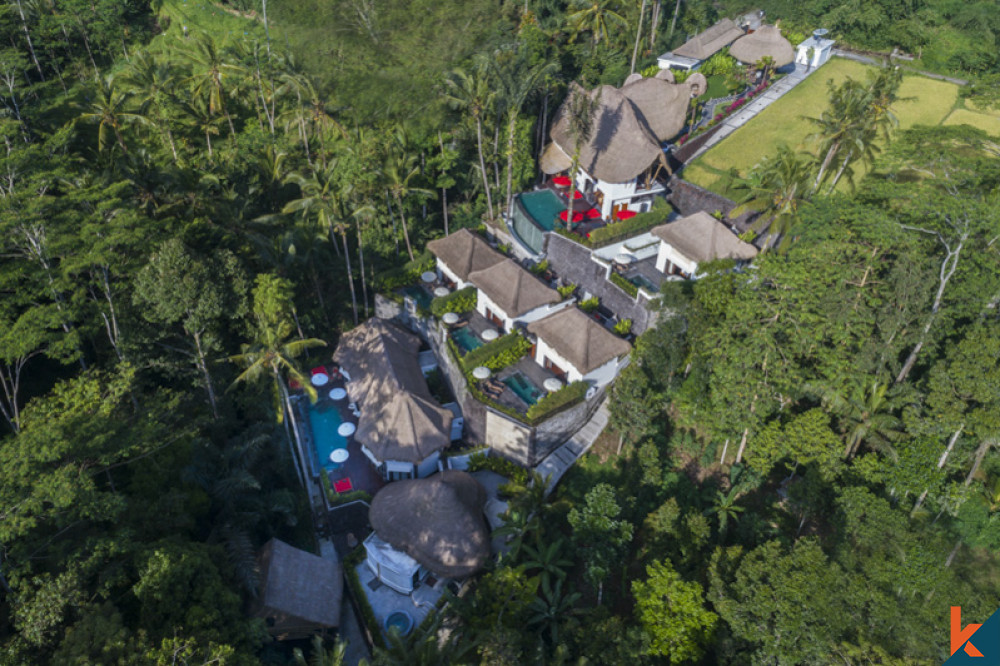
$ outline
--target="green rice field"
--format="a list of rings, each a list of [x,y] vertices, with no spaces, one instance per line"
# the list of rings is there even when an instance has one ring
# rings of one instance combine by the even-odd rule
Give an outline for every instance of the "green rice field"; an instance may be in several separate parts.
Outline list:
[[[816,131],[807,118],[819,116],[826,107],[828,82],[840,83],[849,77],[863,80],[869,67],[856,61],[834,58],[731,135],[717,144],[685,168],[683,178],[722,195],[728,195],[725,174],[734,167],[744,174],[766,156],[772,154],[782,145],[813,152],[817,149],[817,140],[809,137]],[[965,107],[959,96],[959,87],[952,83],[909,74],[903,79],[899,96],[905,100],[893,107],[901,130],[923,123],[929,125],[966,123],[1000,136],[1000,111],[980,110]],[[846,181],[837,187],[848,187]]]

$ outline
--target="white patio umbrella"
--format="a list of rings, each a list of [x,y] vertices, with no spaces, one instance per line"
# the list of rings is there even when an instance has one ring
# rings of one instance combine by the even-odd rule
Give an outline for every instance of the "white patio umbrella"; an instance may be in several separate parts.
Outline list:
[[[434,282],[437,278],[436,272],[428,271],[421,274],[421,280],[426,283],[430,283]]]
[[[558,379],[553,377],[547,379],[543,381],[543,386],[546,390],[550,392],[554,392],[559,390],[563,387],[563,383]]]
[[[481,338],[485,341],[489,342],[497,339],[499,335],[495,329],[487,329],[481,334]]]
[[[330,390],[329,396],[332,400],[337,401],[344,399],[346,396],[346,390],[342,388],[338,387]]]
[[[348,422],[344,422],[339,426],[337,431],[340,436],[344,437],[348,437],[354,434],[356,430],[355,424]]]
[[[446,312],[442,317],[442,321],[447,325],[452,325],[456,324],[459,320],[458,314],[451,312]]]
[[[450,292],[447,287],[442,286],[435,288],[434,293],[435,297],[443,297],[449,295]]]
[[[334,463],[340,464],[347,461],[349,457],[349,451],[345,448],[339,448],[332,451],[329,457],[330,461]]]
[[[472,372],[473,377],[477,379],[482,380],[489,378],[491,374],[491,371],[487,367],[483,366],[477,366]]]

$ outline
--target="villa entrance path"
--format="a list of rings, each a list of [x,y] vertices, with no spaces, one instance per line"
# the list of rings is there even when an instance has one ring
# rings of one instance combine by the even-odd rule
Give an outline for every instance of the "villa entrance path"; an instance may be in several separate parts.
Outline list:
[[[816,69],[797,64],[794,71],[788,74],[776,82],[761,95],[724,121],[721,128],[696,152],[686,162],[690,163],[699,156],[741,127],[771,104],[797,85]]]
[[[560,479],[573,464],[589,450],[608,423],[607,397],[606,397],[587,423],[568,440],[547,457],[536,467],[536,471],[548,479],[546,494],[551,493]]]

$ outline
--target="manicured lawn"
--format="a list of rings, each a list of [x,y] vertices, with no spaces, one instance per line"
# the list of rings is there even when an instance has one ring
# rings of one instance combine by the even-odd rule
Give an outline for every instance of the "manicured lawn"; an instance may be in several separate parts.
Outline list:
[[[726,86],[726,77],[718,75],[707,77],[708,86],[707,92],[702,99],[707,100],[729,96],[729,92]]]
[[[691,182],[724,195],[728,194],[720,178],[733,166],[744,174],[766,156],[774,153],[781,144],[796,149],[812,151],[817,150],[817,141],[809,136],[816,130],[806,118],[819,116],[826,106],[829,80],[840,83],[849,77],[864,80],[868,66],[847,59],[835,58],[739,129],[685,168],[683,177]],[[901,129],[920,124],[940,124],[955,107],[958,97],[958,86],[916,75],[906,75],[901,86],[900,97],[913,99],[897,103],[895,111]]]

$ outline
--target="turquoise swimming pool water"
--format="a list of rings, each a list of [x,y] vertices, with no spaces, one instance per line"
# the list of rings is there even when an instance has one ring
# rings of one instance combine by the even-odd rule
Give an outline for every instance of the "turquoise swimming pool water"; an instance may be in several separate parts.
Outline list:
[[[347,448],[347,440],[336,432],[343,421],[336,406],[322,400],[309,406],[309,417],[312,434],[314,456],[317,469],[322,468],[329,470],[336,469],[338,465],[330,461],[329,457],[333,450],[340,448]]]
[[[462,328],[454,329],[451,333],[451,337],[463,352],[467,353],[484,345],[484,343],[475,336],[466,326]]]
[[[403,292],[414,299],[421,308],[429,310],[431,302],[433,299],[432,295],[422,288],[418,286],[410,286],[403,289]]]
[[[545,189],[536,191],[519,194],[522,205],[528,213],[541,228],[550,232],[554,227],[556,217],[567,208],[567,204],[563,203],[559,196],[550,190]]]
[[[659,293],[659,288],[646,278],[643,276],[638,274],[629,278],[629,282],[637,286],[645,289],[652,294]]]
[[[502,381],[516,394],[529,405],[533,405],[544,395],[544,391],[535,386],[521,373],[516,373]]]

